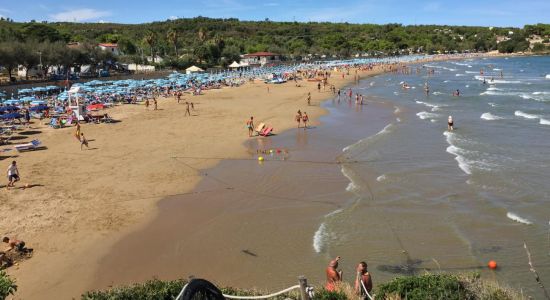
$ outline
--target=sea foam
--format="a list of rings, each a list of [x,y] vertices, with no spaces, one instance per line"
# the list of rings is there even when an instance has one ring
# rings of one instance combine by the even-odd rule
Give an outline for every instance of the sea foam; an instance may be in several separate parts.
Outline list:
[[[539,118],[539,116],[531,114],[529,114],[518,110],[514,112],[515,117],[516,116],[521,117],[528,119],[535,119]]]
[[[523,218],[514,213],[510,212],[507,212],[507,217],[512,220],[522,224],[531,225],[532,223],[531,221],[525,218]]]
[[[490,112],[485,112],[487,113],[483,113],[480,118],[482,119],[491,121],[492,120],[499,120],[504,118],[491,114]]]

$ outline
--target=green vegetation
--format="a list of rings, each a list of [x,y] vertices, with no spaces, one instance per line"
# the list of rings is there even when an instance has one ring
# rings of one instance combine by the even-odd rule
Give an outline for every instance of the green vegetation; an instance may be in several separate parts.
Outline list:
[[[442,274],[425,274],[427,275],[404,277],[399,277],[389,282],[379,286],[377,292],[377,298],[382,299],[397,299],[420,300],[429,299],[484,300],[506,300],[523,299],[522,296],[511,290],[500,286],[494,282],[481,280],[479,274],[462,275]]]
[[[91,64],[100,69],[113,62],[114,57],[102,57],[92,48],[99,43],[117,43],[122,54],[116,59],[128,63],[155,63],[164,67],[182,68],[194,63],[204,67],[225,66],[238,59],[240,54],[261,51],[269,51],[282,54],[285,59],[301,59],[305,57],[332,57],[345,58],[357,55],[390,55],[420,53],[481,52],[495,50],[508,53],[526,51],[530,45],[525,39],[536,35],[547,40],[550,36],[550,24],[527,25],[523,28],[497,28],[466,26],[415,25],[405,26],[398,24],[376,25],[372,24],[275,22],[269,21],[240,21],[236,19],[215,19],[199,17],[190,19],[178,19],[137,25],[92,23],[20,23],[0,19],[0,64],[10,70],[14,64],[33,66],[40,64],[38,52],[42,52],[42,66],[57,65],[67,67],[77,67],[84,64]],[[61,49],[70,42],[82,44],[71,49]],[[155,58],[162,57],[162,63]]]
[[[445,299],[478,300],[502,300],[523,299],[522,296],[511,290],[500,286],[494,282],[480,279],[479,274],[460,275],[442,274],[427,274],[419,276],[400,277],[379,286],[375,291],[376,299],[406,299],[410,300],[421,299]],[[169,300],[174,299],[179,293],[186,282],[182,280],[170,281],[162,281],[155,279],[142,284],[136,284],[131,286],[114,288],[109,290],[88,292],[82,295],[82,300],[125,300],[136,299]],[[354,300],[359,299],[354,295],[353,287],[348,284],[344,283],[339,286],[339,292],[332,292],[322,289],[317,289],[313,300]],[[264,295],[268,292],[251,291],[232,288],[222,288],[221,291],[225,294],[244,296]],[[297,290],[274,299],[301,299]]]
[[[13,295],[16,291],[17,290],[17,286],[13,280],[3,271],[0,271],[0,299],[6,299],[9,295]]]

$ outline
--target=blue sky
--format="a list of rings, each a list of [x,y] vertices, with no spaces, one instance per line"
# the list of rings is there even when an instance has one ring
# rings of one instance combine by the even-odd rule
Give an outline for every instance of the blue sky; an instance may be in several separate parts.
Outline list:
[[[417,1],[393,0],[350,0],[346,1],[328,0],[197,0],[76,0],[0,0],[0,16],[9,17],[17,21],[27,21],[31,20],[97,22],[138,23],[166,20],[170,18],[203,16],[210,17],[234,17],[243,20],[263,20],[267,18],[276,21],[318,21],[383,24],[388,23],[417,24],[477,25],[490,26],[510,26],[521,27],[526,24],[550,23],[550,0],[462,0],[448,1],[426,0]]]

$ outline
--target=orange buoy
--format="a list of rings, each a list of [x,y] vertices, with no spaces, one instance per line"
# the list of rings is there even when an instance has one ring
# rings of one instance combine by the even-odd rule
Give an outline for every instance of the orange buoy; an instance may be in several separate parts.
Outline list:
[[[497,264],[496,261],[492,260],[490,262],[489,260],[488,266],[490,269],[495,270],[497,268]]]

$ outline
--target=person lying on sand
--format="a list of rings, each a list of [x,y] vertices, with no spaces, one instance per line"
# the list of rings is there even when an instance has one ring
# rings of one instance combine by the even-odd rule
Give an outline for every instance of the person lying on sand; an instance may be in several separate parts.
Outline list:
[[[328,291],[335,291],[337,282],[341,282],[342,280],[343,273],[341,270],[337,270],[338,266],[338,261],[340,260],[340,256],[337,256],[335,259],[330,261],[328,266],[326,270],[326,273],[327,281],[325,285],[325,289]]]
[[[11,266],[12,264],[13,266],[13,261],[9,258],[5,252],[0,251],[0,269],[6,268]]]
[[[32,249],[29,249],[25,247],[25,242],[21,240],[13,239],[15,238],[10,238],[6,236],[7,237],[3,237],[3,242],[8,244],[8,248],[4,249],[5,252],[10,251],[15,249],[16,251],[24,253],[31,252],[32,252]]]

